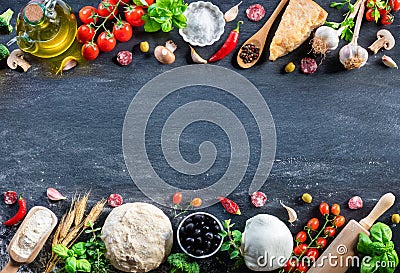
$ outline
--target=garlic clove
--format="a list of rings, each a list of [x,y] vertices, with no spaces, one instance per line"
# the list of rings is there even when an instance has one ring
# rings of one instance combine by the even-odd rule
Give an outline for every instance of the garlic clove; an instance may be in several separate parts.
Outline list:
[[[284,205],[282,201],[280,201],[280,204],[287,210],[289,219],[288,218],[288,222],[292,224],[294,222],[298,220],[296,211],[292,208],[285,205]]]
[[[391,57],[384,55],[383,54],[382,61],[387,67],[394,68],[398,69],[398,67],[396,63]]]
[[[207,60],[206,60],[199,55],[195,50],[194,48],[190,46],[191,52],[191,57],[194,63],[205,64],[207,64]]]
[[[239,11],[239,6],[241,5],[242,1],[241,2],[231,8],[224,14],[224,18],[226,22],[230,22],[236,19]]]
[[[72,56],[69,56],[63,59],[59,69],[57,70],[56,74],[58,74],[62,75],[62,72],[70,70],[78,65],[78,62],[76,57]]]
[[[59,191],[53,188],[48,188],[47,191],[47,196],[50,200],[55,201],[64,200],[68,198],[64,196],[59,192]]]

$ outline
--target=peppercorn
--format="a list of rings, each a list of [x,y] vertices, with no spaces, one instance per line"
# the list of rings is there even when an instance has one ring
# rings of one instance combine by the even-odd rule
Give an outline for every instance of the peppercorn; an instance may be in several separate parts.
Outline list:
[[[392,223],[395,224],[399,224],[400,222],[400,215],[398,214],[393,214],[392,217]]]
[[[250,63],[258,59],[260,52],[260,48],[259,48],[252,43],[248,43],[250,44],[247,44],[242,47],[242,51],[240,55],[240,57],[243,61],[245,63]]]
[[[142,41],[144,42],[140,42],[140,48],[141,52],[145,53],[149,52],[150,46],[148,42],[146,41]]]
[[[312,197],[309,193],[304,193],[302,196],[302,200],[306,203],[311,203],[313,198]]]
[[[292,62],[288,63],[285,67],[285,72],[290,73],[294,71],[296,67],[294,63]]]

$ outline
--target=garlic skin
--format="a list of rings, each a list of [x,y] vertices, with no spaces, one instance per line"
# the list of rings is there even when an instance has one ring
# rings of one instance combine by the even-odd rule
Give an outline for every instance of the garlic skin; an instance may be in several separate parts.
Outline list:
[[[337,30],[327,26],[321,26],[316,30],[313,41],[313,49],[315,50],[319,48],[320,47],[322,47],[321,52],[319,52],[323,54],[334,50],[337,49],[339,42],[339,37],[337,31]]]
[[[339,52],[339,59],[346,69],[349,70],[357,68],[359,68],[365,65],[368,59],[368,54],[367,50],[360,46],[351,43],[342,47]]]
[[[398,69],[398,66],[394,60],[390,57],[386,55],[383,55],[382,57],[382,61],[387,67],[394,68]]]

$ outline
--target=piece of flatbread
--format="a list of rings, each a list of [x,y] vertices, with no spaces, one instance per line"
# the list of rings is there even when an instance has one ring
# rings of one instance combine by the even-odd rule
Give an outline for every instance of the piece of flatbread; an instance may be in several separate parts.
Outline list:
[[[273,38],[270,47],[270,55],[269,59],[272,61],[289,53],[299,47],[310,35],[313,29],[324,24],[328,14],[325,10],[312,0],[290,0],[290,1],[283,15],[280,23],[274,37]]]

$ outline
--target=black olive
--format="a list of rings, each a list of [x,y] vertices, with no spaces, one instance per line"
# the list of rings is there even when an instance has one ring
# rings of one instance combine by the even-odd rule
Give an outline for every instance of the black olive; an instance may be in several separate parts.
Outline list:
[[[203,239],[201,237],[197,237],[195,240],[195,244],[199,246],[201,246],[203,242]]]
[[[187,252],[192,253],[196,250],[195,249],[193,246],[187,246],[186,248]]]
[[[193,222],[193,219],[191,218],[187,218],[184,223],[184,225],[186,225]]]
[[[221,236],[217,234],[216,236],[215,234],[213,239],[214,241],[219,243],[221,240]]]
[[[185,226],[185,230],[188,232],[191,232],[194,228],[194,224],[193,223],[189,223],[189,224]]]
[[[190,238],[186,238],[186,240],[185,240],[187,245],[193,245],[195,241],[194,238],[188,237]]]
[[[201,230],[197,228],[197,229],[194,230],[193,235],[196,236],[197,236],[201,234]]]
[[[213,230],[218,233],[219,231],[220,233],[221,229],[219,225],[218,224],[213,226]]]
[[[217,221],[213,219],[212,218],[211,224],[212,226],[217,225],[218,225]]]
[[[213,233],[209,232],[207,232],[204,237],[209,240],[212,240],[214,236]]]
[[[218,248],[220,243],[213,243],[212,247],[213,247],[214,250]]]
[[[182,226],[179,231],[181,233],[179,234],[185,235],[186,233],[185,227]]]
[[[203,226],[202,229],[204,232],[208,232],[210,229],[210,227],[208,226]]]
[[[203,214],[198,214],[194,216],[193,219],[194,222],[200,222],[204,221],[205,217]]]
[[[203,256],[204,255],[204,251],[199,249],[198,248],[195,252],[195,255],[198,256]]]
[[[204,241],[203,246],[204,249],[207,250],[212,246],[210,245],[212,245],[210,241],[206,240],[208,241]]]

